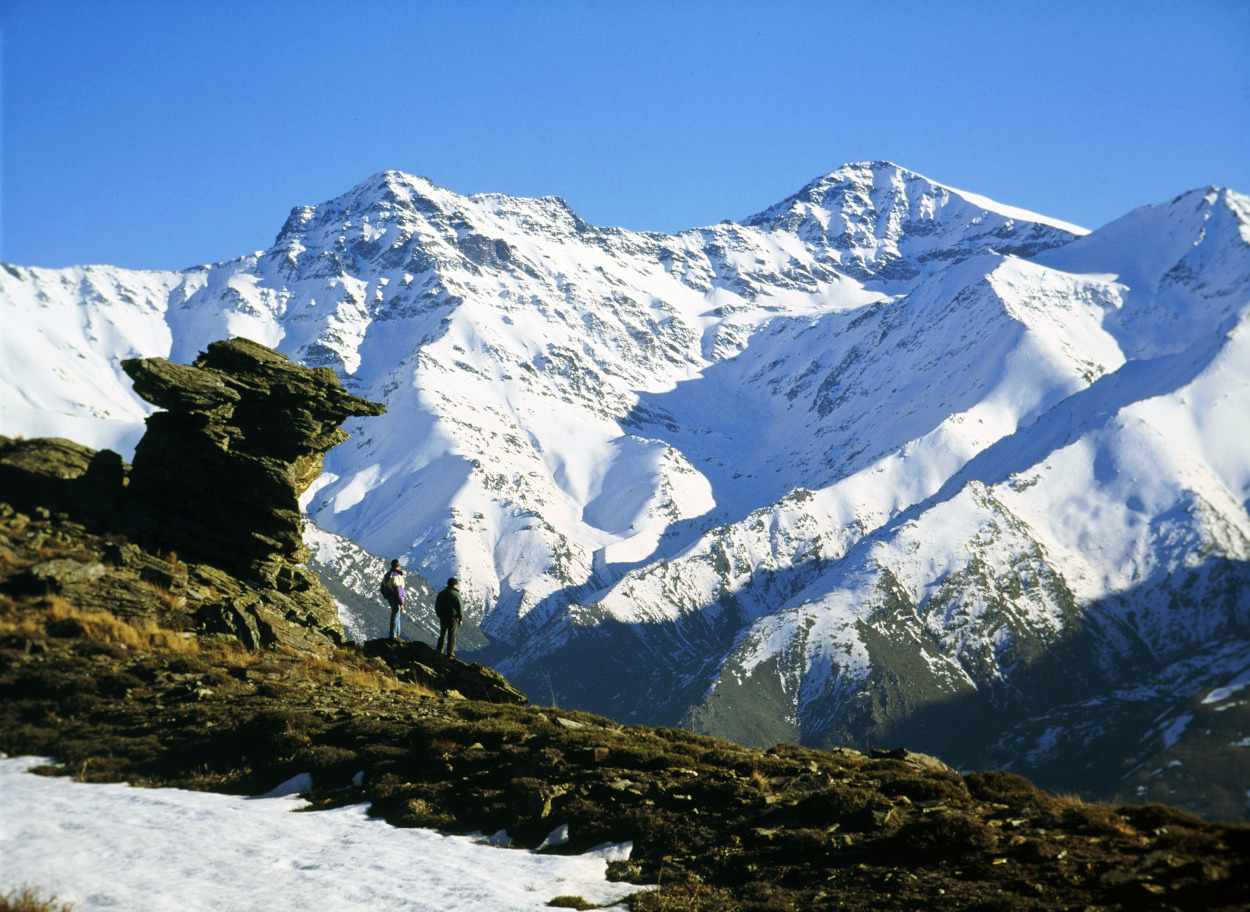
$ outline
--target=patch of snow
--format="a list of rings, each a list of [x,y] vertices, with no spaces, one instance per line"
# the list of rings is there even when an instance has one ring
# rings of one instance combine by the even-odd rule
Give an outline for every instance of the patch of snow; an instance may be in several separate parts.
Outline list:
[[[257,797],[261,799],[281,798],[295,796],[302,793],[311,791],[313,787],[313,780],[310,773],[301,773],[280,784],[270,791]]]
[[[1221,703],[1230,699],[1234,695],[1250,685],[1250,669],[1247,669],[1227,685],[1212,689],[1202,700],[1203,706],[1215,703]]]
[[[123,908],[135,912],[249,912],[332,908],[339,912],[453,909],[459,912],[545,912],[556,895],[577,895],[594,904],[611,904],[644,887],[605,880],[607,860],[629,854],[626,847],[610,846],[579,856],[560,856],[492,847],[463,836],[443,836],[429,830],[391,827],[361,805],[297,814],[307,804],[291,796],[254,799],[171,789],[143,789],[121,784],[89,784],[31,774],[26,770],[45,761],[31,758],[0,759],[0,892],[30,885],[86,912]]]
[[[1184,732],[1188,725],[1194,717],[1193,713],[1184,713],[1168,724],[1161,734],[1164,744],[1164,750],[1168,749],[1175,745]]]

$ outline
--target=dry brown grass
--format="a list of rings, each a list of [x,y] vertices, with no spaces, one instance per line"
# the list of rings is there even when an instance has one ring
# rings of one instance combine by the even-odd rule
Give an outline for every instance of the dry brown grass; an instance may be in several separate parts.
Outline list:
[[[154,582],[146,581],[145,585],[152,591],[158,603],[167,611],[171,612],[178,611],[184,608],[186,604],[186,598],[176,594],[166,587]]]
[[[359,668],[349,668],[344,670],[334,678],[334,683],[340,686],[344,686],[365,689],[375,689],[385,691],[392,691],[400,689],[403,685],[395,678],[380,673]]]
[[[0,912],[71,912],[74,908],[74,904],[60,901],[55,895],[46,898],[36,889],[26,884],[11,891],[0,895]]]
[[[1135,830],[1115,807],[1107,803],[1087,800],[1072,792],[1063,792],[1053,795],[1055,802],[1050,812],[1052,816],[1056,817],[1065,829],[1084,834],[1104,836],[1131,834]]]
[[[120,645],[133,649],[161,650],[185,655],[198,654],[199,646],[196,638],[184,636],[181,632],[165,629],[147,619],[132,624],[106,611],[79,608],[60,596],[51,595],[19,607],[10,598],[0,596],[0,634],[15,634],[28,637],[47,635],[53,625],[69,625],[74,635],[98,642]]]
[[[12,598],[6,595],[0,594],[0,635],[17,635],[27,637],[44,634],[44,625],[39,618],[20,611]]]
[[[302,654],[281,646],[265,651],[251,651],[237,641],[213,638],[202,644],[198,637],[162,627],[150,618],[129,622],[106,611],[80,608],[60,596],[52,595],[18,604],[8,596],[0,595],[0,635],[18,635],[30,638],[69,635],[98,642],[124,646],[129,649],[163,652],[186,656],[197,656],[222,668],[252,668],[274,654],[295,662],[302,676],[320,685],[385,692],[404,690],[427,696],[437,696],[435,692],[418,684],[401,682],[388,668],[355,652],[340,650],[327,657]],[[153,585],[153,591],[159,595],[161,587]]]
[[[200,641],[201,655],[206,659],[227,668],[251,668],[261,663],[265,658],[265,653],[252,650],[236,639],[210,639]]]
[[[127,622],[106,611],[82,609],[58,596],[48,596],[40,601],[45,607],[46,623],[72,621],[81,628],[81,636],[96,641],[121,645],[134,649],[149,649],[165,651],[186,655],[198,654],[200,648],[196,638],[184,636],[181,632],[161,628],[152,620],[144,619],[136,623]]]
[[[322,685],[388,692],[400,690],[427,696],[438,696],[435,692],[419,684],[400,681],[391,670],[380,663],[353,651],[338,649],[329,657],[306,655],[298,656],[302,673],[310,680]]]

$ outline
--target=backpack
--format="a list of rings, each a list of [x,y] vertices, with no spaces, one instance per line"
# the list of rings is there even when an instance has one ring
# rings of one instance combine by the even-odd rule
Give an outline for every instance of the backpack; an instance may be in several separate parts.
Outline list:
[[[397,578],[388,571],[384,575],[379,585],[380,592],[385,597],[389,599],[395,599],[397,592]]]

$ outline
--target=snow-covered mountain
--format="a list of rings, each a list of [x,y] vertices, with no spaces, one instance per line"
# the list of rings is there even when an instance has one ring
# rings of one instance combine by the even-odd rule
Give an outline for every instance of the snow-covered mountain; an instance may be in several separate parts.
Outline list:
[[[1046,778],[1098,737],[1149,742],[1204,689],[1232,684],[1250,665],[1250,433],[1250,198],[1211,188],[1137,210],[1093,233],[941,185],[889,163],[847,165],[754,217],[667,236],[588,226],[562,200],[456,195],[421,178],[387,171],[322,206],[296,208],[267,252],[177,273],[141,273],[106,267],[46,270],[7,266],[1,271],[3,434],[61,435],[129,453],[146,411],[117,365],[122,357],[160,355],[188,362],[212,339],[244,334],[309,365],[333,367],[352,393],[387,403],[387,415],[357,422],[307,500],[320,560],[372,597],[368,555],[397,556],[434,583],[458,574],[488,646],[479,654],[536,696],[639,721],[688,725],[742,741],[914,747],[972,765],[994,760]],[[1117,693],[1139,710],[1100,714]],[[1088,738],[1077,719],[1104,720]]]

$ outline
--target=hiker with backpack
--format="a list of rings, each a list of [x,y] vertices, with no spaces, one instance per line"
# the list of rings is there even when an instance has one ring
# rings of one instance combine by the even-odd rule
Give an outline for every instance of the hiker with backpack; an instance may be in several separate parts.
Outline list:
[[[397,642],[401,641],[400,632],[402,612],[404,605],[403,574],[398,558],[391,561],[390,569],[381,580],[380,589],[382,595],[391,607],[390,638]]]
[[[454,657],[457,629],[462,624],[463,612],[461,596],[458,590],[458,579],[454,577],[448,579],[447,585],[437,596],[435,602],[435,611],[440,623],[440,632],[435,652],[442,653],[445,643],[447,657]]]

